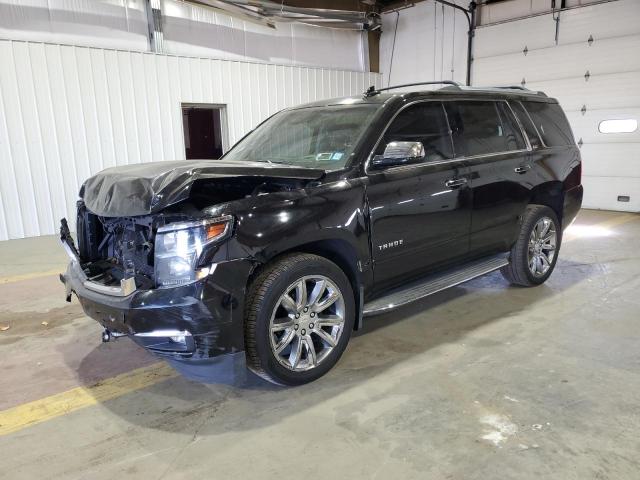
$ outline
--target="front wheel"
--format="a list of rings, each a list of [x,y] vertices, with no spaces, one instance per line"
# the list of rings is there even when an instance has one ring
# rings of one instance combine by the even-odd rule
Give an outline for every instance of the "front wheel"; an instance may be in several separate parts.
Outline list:
[[[313,381],[328,372],[339,359],[346,347],[354,324],[355,308],[353,291],[347,277],[340,268],[325,258],[309,254],[292,254],[283,257],[264,268],[252,283],[247,298],[245,328],[245,344],[248,367],[261,377],[273,383],[284,385],[298,385]]]
[[[524,286],[533,286],[541,284],[550,276],[556,264],[561,242],[562,231],[557,216],[551,208],[541,205],[530,205],[523,216],[521,224],[521,229],[517,240],[511,251],[510,264],[502,268],[501,272],[506,279],[514,284]]]

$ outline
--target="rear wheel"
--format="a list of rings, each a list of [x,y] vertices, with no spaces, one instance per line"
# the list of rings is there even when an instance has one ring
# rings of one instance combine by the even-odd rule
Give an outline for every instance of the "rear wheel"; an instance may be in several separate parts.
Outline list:
[[[511,249],[510,264],[502,268],[501,272],[506,279],[514,284],[525,286],[534,286],[543,283],[551,274],[555,266],[561,242],[562,233],[558,219],[555,213],[551,208],[540,205],[529,205],[523,217],[517,242]]]
[[[274,383],[286,385],[300,385],[317,379],[333,367],[346,348],[354,323],[355,308],[353,294],[349,281],[340,268],[325,258],[309,254],[292,254],[283,257],[265,268],[252,283],[247,299],[245,330],[245,342],[248,367],[263,378]]]

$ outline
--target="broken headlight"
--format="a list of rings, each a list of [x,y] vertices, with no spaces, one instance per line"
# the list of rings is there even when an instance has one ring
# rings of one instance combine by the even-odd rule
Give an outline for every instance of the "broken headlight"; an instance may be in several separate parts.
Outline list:
[[[159,228],[155,238],[155,259],[154,263],[156,286],[161,287],[177,286],[193,282],[205,277],[209,271],[209,267],[198,268],[198,261],[205,246],[211,243],[223,240],[230,234],[233,219],[230,215],[193,222],[168,224]]]

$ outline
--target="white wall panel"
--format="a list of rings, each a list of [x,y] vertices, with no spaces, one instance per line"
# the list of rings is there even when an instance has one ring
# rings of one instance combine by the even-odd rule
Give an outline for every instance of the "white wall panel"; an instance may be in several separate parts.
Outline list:
[[[380,46],[380,70],[384,72],[384,82],[391,84],[400,84],[423,81],[442,80],[453,80],[464,83],[466,78],[467,38],[468,24],[464,14],[450,7],[432,2],[421,2],[412,7],[399,11],[395,50],[393,46],[396,21],[396,12],[382,14],[383,25]],[[464,0],[456,0],[456,3],[467,8],[468,2]],[[389,69],[391,65],[392,69],[389,82]],[[393,62],[390,61],[393,49]]]
[[[493,23],[506,21],[527,16],[537,15],[550,12],[552,5],[551,1],[547,0],[506,0],[501,2],[481,6],[481,24],[485,25]],[[574,7],[585,6],[595,3],[601,2],[604,0],[566,0],[564,3],[567,8]],[[559,5],[560,1],[555,4]]]
[[[615,176],[583,176],[582,183],[585,190],[585,194],[583,202],[583,208],[636,212],[640,212],[640,197],[637,192],[640,191],[640,179],[636,178],[626,178]],[[630,197],[630,202],[619,202],[617,199],[619,195],[626,195]],[[615,184],[615,190],[611,188]]]
[[[595,4],[567,10],[560,13],[558,45],[566,45],[577,43],[586,43],[590,36],[597,40],[638,34],[638,20],[640,16],[640,3],[636,0],[617,0],[601,4]],[[529,51],[555,46],[555,23],[549,14],[498,24],[482,26],[476,29],[477,43],[474,50],[474,59],[510,53],[521,53],[526,46]],[[493,6],[495,10],[503,8],[508,2]],[[506,18],[514,15],[510,14],[504,17]],[[488,7],[482,6],[483,11]]]
[[[624,134],[603,134],[598,131],[598,124],[604,119],[633,118],[640,121],[640,25],[640,2],[636,0],[617,0],[564,11],[560,14],[558,45],[555,44],[555,23],[549,14],[482,27],[477,30],[473,77],[475,85],[498,85],[519,84],[525,78],[527,88],[543,91],[558,100],[565,110],[577,140],[582,139],[583,172],[585,189],[584,207],[640,211],[640,131]],[[619,195],[629,195],[632,199],[628,203],[616,201]],[[591,44],[587,41],[590,36],[594,40]],[[522,53],[526,45],[528,54]]]
[[[614,73],[596,76],[592,75],[588,81],[581,77],[554,79],[549,79],[545,81],[527,82],[525,87],[535,90],[541,90],[550,96],[558,99],[566,111],[579,111],[584,104],[590,110],[615,108],[622,109],[632,106],[640,106],[640,71],[636,72],[630,72]],[[522,76],[526,78],[526,74]]]
[[[359,94],[372,84],[381,86],[381,76],[377,74],[305,67],[162,55],[148,53],[4,40],[0,40],[0,178],[0,240],[55,233],[60,217],[74,218],[75,203],[80,185],[89,176],[106,167],[134,163],[185,158],[181,103],[225,104],[229,139],[231,145],[258,123],[278,110],[304,102],[344,95]]]
[[[523,77],[522,72],[526,72],[526,83],[551,79],[578,78],[583,77],[587,70],[594,76],[603,75],[614,73],[640,71],[640,35],[634,35],[621,37],[600,39],[590,46],[586,41],[567,45],[563,49],[552,46],[535,50],[531,50],[525,55],[521,52],[476,58],[476,70],[480,69],[483,79],[492,81],[496,84],[519,84]]]
[[[640,178],[640,158],[636,155],[640,144],[636,143],[592,143],[583,145],[581,152],[583,160],[583,175],[591,177],[621,177],[625,178],[634,177]]]
[[[548,15],[529,18],[525,21],[517,21],[477,28],[475,32],[474,55],[474,63],[483,58],[492,56],[503,55],[511,53],[521,53],[526,46],[529,50],[548,48],[554,46],[555,25]],[[524,27],[529,34],[525,34]]]
[[[576,139],[581,139],[587,144],[597,143],[607,145],[625,143],[640,143],[640,128],[634,132],[628,133],[610,133],[604,134],[599,131],[599,123],[604,120],[623,119],[637,119],[640,125],[640,106],[633,108],[624,108],[593,110],[587,110],[584,114],[581,112],[567,112],[567,116],[572,126]],[[640,156],[637,161],[640,163]]]

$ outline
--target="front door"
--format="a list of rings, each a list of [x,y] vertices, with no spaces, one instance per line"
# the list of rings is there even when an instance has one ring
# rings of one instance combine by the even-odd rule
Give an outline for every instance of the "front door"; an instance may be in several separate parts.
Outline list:
[[[429,101],[417,103],[407,106],[396,116],[376,148],[375,154],[382,154],[387,144],[394,141],[418,141],[423,144],[425,152],[424,161],[415,164],[389,167],[378,170],[370,168],[367,192],[370,216],[372,252],[376,290],[381,290],[454,262],[467,254],[470,223],[471,200],[467,167],[464,162],[453,159],[451,137],[442,102]]]

